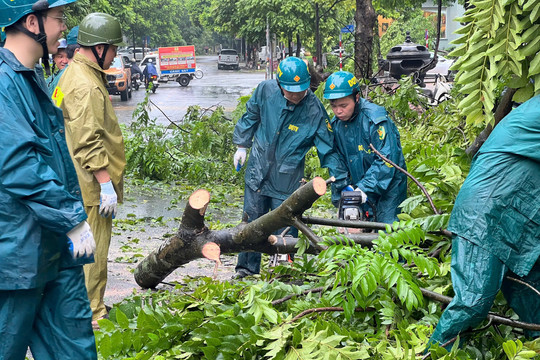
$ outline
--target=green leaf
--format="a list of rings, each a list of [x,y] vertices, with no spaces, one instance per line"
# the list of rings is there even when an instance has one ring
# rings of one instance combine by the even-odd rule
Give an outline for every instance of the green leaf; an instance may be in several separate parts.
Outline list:
[[[510,340],[508,340],[502,344],[503,349],[509,359],[513,359],[516,356],[517,352],[517,347],[514,341]]]
[[[533,84],[529,83],[528,85],[517,90],[515,94],[513,95],[512,100],[519,103],[522,103],[528,100],[533,97],[534,93],[534,91]]]
[[[99,352],[103,358],[107,359],[112,355],[111,342],[111,338],[108,336],[104,336],[99,343]]]
[[[117,308],[115,313],[117,322],[120,327],[125,330],[129,328],[129,321],[126,315],[118,308]]]
[[[533,8],[529,16],[531,23],[535,24],[538,19],[540,16],[540,2],[537,2],[536,6]]]

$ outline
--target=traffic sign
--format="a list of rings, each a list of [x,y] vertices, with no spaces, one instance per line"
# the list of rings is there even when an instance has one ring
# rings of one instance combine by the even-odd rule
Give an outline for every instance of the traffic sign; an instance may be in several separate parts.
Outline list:
[[[350,25],[348,25],[342,28],[341,27],[341,32],[344,33],[352,33],[354,30],[354,25],[352,24]]]

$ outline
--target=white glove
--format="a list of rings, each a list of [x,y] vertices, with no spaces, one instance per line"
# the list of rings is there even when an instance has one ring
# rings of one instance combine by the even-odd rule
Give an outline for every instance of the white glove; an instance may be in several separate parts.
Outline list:
[[[88,257],[94,253],[96,246],[94,239],[93,234],[89,225],[86,221],[83,221],[70,231],[67,234],[69,246],[70,251],[74,259],[84,256]]]
[[[359,192],[360,192],[360,193],[362,204],[366,203],[368,198],[366,193],[365,193],[358,187],[353,191]]]
[[[234,155],[234,164],[236,171],[237,169],[238,172],[245,162],[247,155],[247,150],[246,148],[238,147],[238,148],[235,154]]]
[[[117,210],[117,195],[115,191],[111,181],[100,184],[101,188],[100,199],[100,203],[99,214],[104,217],[112,216],[114,218],[116,214]]]

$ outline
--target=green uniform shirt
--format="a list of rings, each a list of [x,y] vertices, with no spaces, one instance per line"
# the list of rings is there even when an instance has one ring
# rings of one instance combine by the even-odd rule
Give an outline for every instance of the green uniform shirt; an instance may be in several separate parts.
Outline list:
[[[100,186],[93,174],[96,170],[107,169],[120,203],[123,199],[123,176],[126,163],[122,133],[106,88],[106,75],[99,66],[82,55],[77,53],[69,67],[64,72],[53,94],[53,100],[63,111],[68,145],[77,173],[85,206],[95,206],[100,204]]]

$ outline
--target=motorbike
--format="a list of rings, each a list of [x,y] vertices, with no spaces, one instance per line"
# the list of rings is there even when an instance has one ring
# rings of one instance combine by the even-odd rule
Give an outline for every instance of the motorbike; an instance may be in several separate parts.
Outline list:
[[[152,93],[156,93],[155,92],[159,85],[157,81],[158,77],[157,75],[151,75],[146,81],[146,90],[151,89]]]
[[[139,90],[139,88],[141,84],[140,75],[139,73],[134,73],[136,74],[132,74],[131,79],[132,87],[136,89],[134,90]]]

